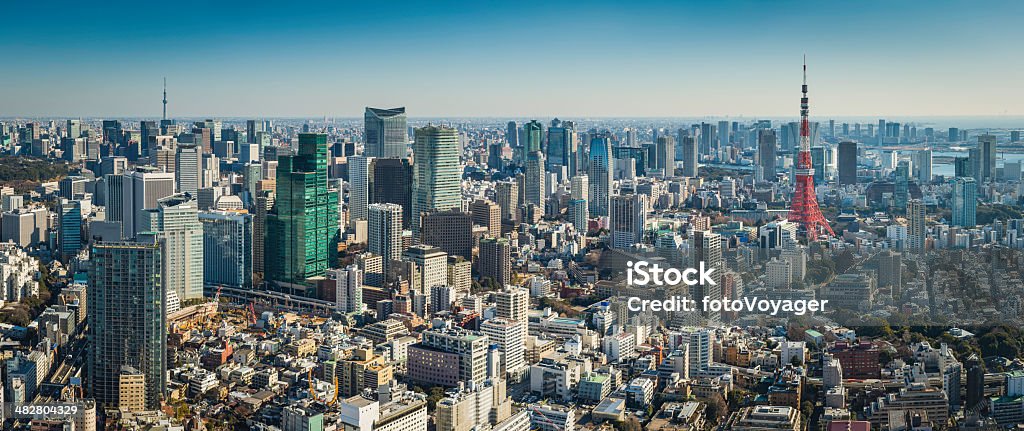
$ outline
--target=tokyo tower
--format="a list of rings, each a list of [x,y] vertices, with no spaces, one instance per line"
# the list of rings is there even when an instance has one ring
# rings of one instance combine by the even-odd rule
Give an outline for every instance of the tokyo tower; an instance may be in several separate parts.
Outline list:
[[[806,56],[805,55],[803,67],[803,79],[801,105],[800,146],[796,168],[796,185],[788,217],[791,222],[799,223],[809,242],[813,241],[826,233],[831,236],[835,235],[830,226],[823,216],[817,202],[813,176],[814,172],[810,150],[810,129],[808,117],[809,111],[809,101],[808,96]]]

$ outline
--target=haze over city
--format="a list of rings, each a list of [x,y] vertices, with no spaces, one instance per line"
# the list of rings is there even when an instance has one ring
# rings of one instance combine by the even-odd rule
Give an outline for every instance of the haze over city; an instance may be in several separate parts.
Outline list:
[[[1024,12],[1022,2],[857,2],[708,2],[638,1],[623,5],[616,2],[315,2],[287,8],[243,2],[185,2],[171,4],[142,2],[99,6],[80,2],[56,2],[50,6],[59,13],[40,14],[30,2],[6,5],[5,14],[11,17],[40,16],[44,20],[10,19],[0,30],[0,49],[9,60],[0,71],[0,116],[158,116],[162,78],[167,77],[171,93],[170,114],[179,117],[357,117],[364,106],[408,106],[413,117],[623,117],[792,116],[792,95],[802,54],[809,55],[815,116],[987,116],[1024,115],[1024,99],[1019,76],[1024,60],[1016,53],[1023,35],[1018,19]]]

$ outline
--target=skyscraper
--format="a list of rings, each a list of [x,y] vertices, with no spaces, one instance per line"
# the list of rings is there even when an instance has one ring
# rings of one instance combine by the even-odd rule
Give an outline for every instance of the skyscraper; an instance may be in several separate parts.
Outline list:
[[[568,121],[563,122],[555,119],[548,130],[547,137],[546,162],[548,171],[555,171],[557,167],[563,166],[567,168],[569,175],[573,175],[577,169],[576,164],[577,141],[573,123]]]
[[[348,157],[349,181],[349,201],[348,206],[349,212],[348,217],[349,225],[354,226],[357,220],[367,220],[367,207],[371,202],[371,184],[374,173],[374,157],[358,156]]]
[[[253,218],[250,214],[228,211],[199,212],[198,218],[203,230],[203,262],[204,284],[211,286],[225,286],[241,289],[248,289],[252,287],[253,262]]]
[[[590,156],[588,176],[590,181],[590,190],[589,211],[592,216],[607,216],[609,212],[609,200],[613,190],[613,173],[614,161],[612,155],[611,140],[607,133],[600,133],[592,137],[590,144]]]
[[[502,219],[511,220],[518,220],[519,216],[519,196],[518,185],[512,181],[503,181],[495,184],[495,199],[501,210],[501,215]]]
[[[913,199],[908,202],[907,210],[908,230],[908,242],[907,249],[913,253],[919,253],[924,251],[926,230],[925,221],[925,205],[920,199]]]
[[[506,134],[506,141],[509,146],[514,149],[519,146],[519,130],[517,125],[515,121],[509,121],[507,125]]]
[[[894,191],[893,195],[894,205],[897,208],[902,209],[906,208],[909,197],[909,180],[911,173],[911,168],[909,162],[902,160],[898,162],[895,173]]]
[[[370,194],[372,203],[393,203],[403,206],[403,227],[408,228],[410,224],[412,205],[412,165],[408,158],[378,158],[373,161],[372,172],[373,173]]]
[[[671,136],[668,135],[664,136],[659,136],[657,141],[655,154],[656,156],[655,169],[661,169],[666,177],[674,176],[675,172],[675,141]]]
[[[538,120],[533,120],[523,125],[524,140],[523,145],[524,154],[528,155],[533,152],[541,152],[544,150],[543,145],[543,126]]]
[[[470,204],[470,210],[474,224],[487,228],[488,232],[487,235],[491,237],[499,237],[501,234],[501,209],[499,205],[489,200],[477,199]]]
[[[278,161],[275,202],[273,211],[267,217],[265,270],[267,279],[285,283],[300,283],[308,278],[323,276],[336,256],[339,237],[339,193],[329,188],[327,170],[327,149],[326,134],[299,133],[299,154],[278,156]]]
[[[932,156],[932,151],[929,147],[915,152],[915,158],[914,165],[916,169],[919,183],[924,184],[930,183],[932,179],[932,167],[933,163]]]
[[[370,204],[368,208],[368,215],[367,232],[368,238],[367,251],[383,258],[383,274],[387,275],[393,261],[401,258],[403,245],[402,236],[402,208],[395,204]]]
[[[434,210],[462,209],[461,190],[461,171],[458,152],[458,136],[455,129],[446,127],[429,125],[415,130],[413,177],[412,193],[413,191],[412,225],[414,238],[420,238],[420,218],[422,213]]]
[[[997,146],[995,136],[990,134],[978,135],[978,144],[976,150],[970,152],[974,176],[977,183],[982,185],[986,182],[996,180],[996,174]]]
[[[364,116],[364,127],[365,143],[364,156],[375,157],[405,157],[407,152],[408,134],[406,113],[404,107],[385,109],[367,107]]]
[[[694,230],[691,239],[692,268],[698,268],[702,265],[707,268],[714,268],[710,278],[714,279],[714,284],[698,284],[691,287],[691,298],[702,298],[707,296],[713,299],[720,299],[722,294],[721,285],[723,268],[721,235],[708,231]],[[708,317],[717,317],[718,313],[707,312]]]
[[[976,191],[976,182],[974,178],[968,177],[956,177],[954,180],[952,202],[952,222],[953,226],[966,227],[972,227],[976,226],[976,208],[977,204]]]
[[[148,208],[139,212],[139,233],[158,233],[164,243],[164,281],[169,292],[173,292],[181,300],[199,299],[203,297],[204,276],[204,240],[203,227],[198,218],[198,203],[194,197],[181,194],[177,194],[158,200],[155,208]]]
[[[852,141],[844,141],[839,143],[838,148],[838,176],[840,185],[852,185],[857,183],[857,143]]]
[[[698,141],[692,136],[685,136],[681,138],[682,157],[683,165],[682,170],[682,174],[684,177],[693,178],[697,177],[698,173],[699,160]]]
[[[630,248],[643,241],[644,228],[646,221],[647,196],[641,194],[613,195],[610,201],[610,216],[611,246],[615,248]]]
[[[122,366],[131,366],[145,375],[145,407],[151,411],[159,408],[166,384],[167,352],[165,298],[161,244],[153,237],[148,237],[149,242],[126,242],[96,243],[91,248],[88,297],[88,340],[91,347],[86,350],[88,387],[90,394],[104,408],[117,409],[119,401],[119,384]]]
[[[187,193],[193,196],[197,196],[201,181],[201,165],[202,159],[201,149],[194,145],[181,144],[176,147],[174,173],[178,191],[182,193]]]
[[[760,175],[757,179],[763,181],[776,181],[776,159],[777,147],[776,136],[774,130],[768,129],[763,129],[758,131],[758,164]]]
[[[81,202],[77,200],[62,199],[58,209],[58,238],[60,254],[64,260],[76,255],[82,247],[82,213]]]
[[[155,208],[158,200],[174,194],[175,181],[174,174],[159,172],[156,168],[141,166],[132,171],[126,173],[118,178],[108,177],[107,211],[108,217],[114,217],[121,216],[111,221],[121,221],[124,238],[133,238],[137,231],[137,215],[140,210],[148,208]]]
[[[525,203],[537,205],[542,207],[547,199],[547,195],[545,185],[545,161],[544,154],[539,151],[534,151],[527,154],[525,174],[526,178]]]

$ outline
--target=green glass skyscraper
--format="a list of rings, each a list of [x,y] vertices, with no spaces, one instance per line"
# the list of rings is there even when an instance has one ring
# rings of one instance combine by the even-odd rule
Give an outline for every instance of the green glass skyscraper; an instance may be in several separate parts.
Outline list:
[[[434,210],[462,209],[461,172],[458,150],[458,136],[456,130],[449,127],[427,126],[415,130],[412,199],[412,222],[414,238],[420,238],[419,230],[423,213]]]
[[[338,192],[329,188],[327,169],[328,148],[326,134],[300,133],[299,138],[299,149],[297,155],[279,156],[276,183],[276,200],[273,210],[267,217],[266,226],[265,267],[268,280],[287,283],[301,283],[310,278],[323,276],[336,258],[339,232]]]

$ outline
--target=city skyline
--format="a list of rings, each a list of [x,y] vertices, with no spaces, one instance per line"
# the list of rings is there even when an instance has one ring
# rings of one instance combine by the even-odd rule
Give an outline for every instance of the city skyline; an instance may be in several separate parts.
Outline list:
[[[169,27],[150,25],[156,11],[149,6],[107,9],[68,4],[43,27],[28,19],[0,29],[0,47],[22,65],[0,71],[0,98],[17,101],[0,108],[0,116],[160,116],[163,77],[168,77],[168,117],[357,117],[365,106],[406,106],[415,117],[736,117],[790,117],[801,54],[809,55],[812,116],[1024,116],[1024,102],[1012,90],[1023,61],[1010,55],[1018,30],[1011,24],[1024,5],[1007,1],[976,9],[962,4],[864,3],[858,7],[781,2],[766,9],[746,1],[715,4],[650,2],[625,7],[605,2],[550,5],[481,5],[448,3],[431,5],[323,5],[292,11],[204,4],[205,15],[225,17],[222,25],[201,25],[202,20],[180,18]],[[75,29],[41,32],[46,27]]]

